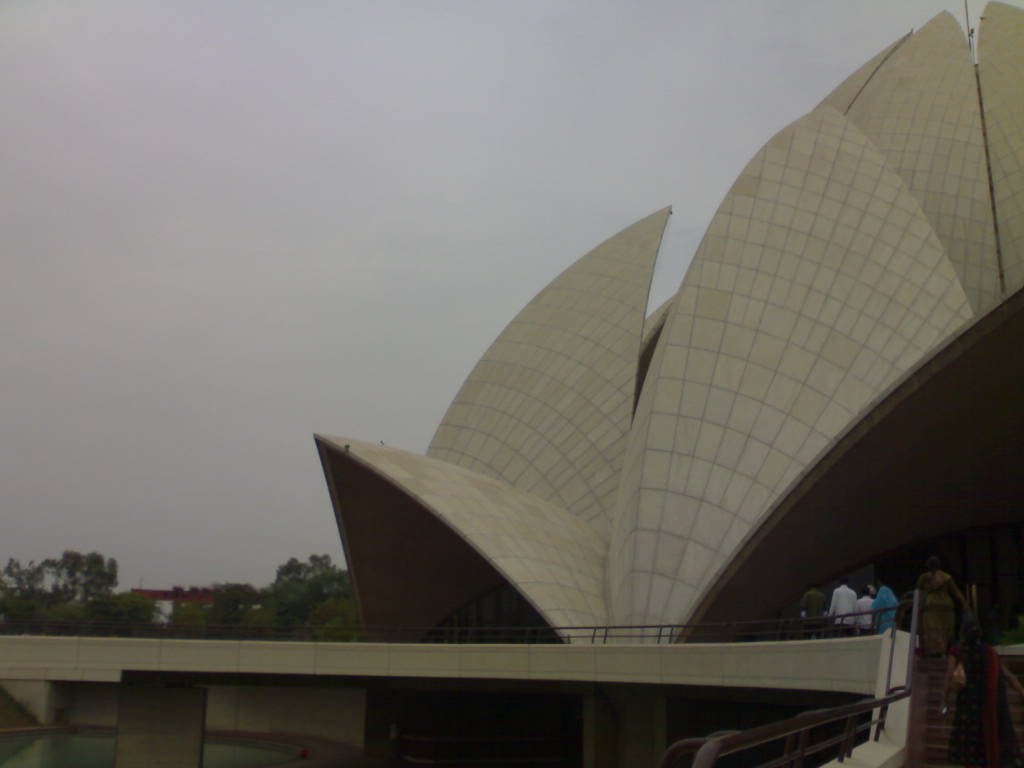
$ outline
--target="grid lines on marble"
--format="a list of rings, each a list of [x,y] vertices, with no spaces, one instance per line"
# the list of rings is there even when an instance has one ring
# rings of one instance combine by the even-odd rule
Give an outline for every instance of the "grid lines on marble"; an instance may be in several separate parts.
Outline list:
[[[379,475],[420,502],[425,511],[436,516],[490,563],[524,596],[553,627],[605,625],[607,616],[603,588],[607,538],[590,525],[556,506],[497,480],[439,460],[384,446],[331,437],[335,446],[349,445],[348,453],[369,466]]]
[[[895,50],[878,69],[846,114],[881,150],[891,168],[901,176],[929,218],[948,255],[975,310],[991,308],[1000,298],[996,247],[976,81],[966,41],[958,22],[946,11],[936,16]]]
[[[669,312],[674,296],[665,301],[652,312],[648,316],[644,324],[642,348],[647,346],[655,334],[659,332]]]
[[[1012,293],[1024,285],[1024,10],[992,1],[986,7],[979,34],[978,69],[984,106],[996,212],[1007,293]]]
[[[558,505],[607,531],[632,412],[638,359],[653,267],[670,211],[665,208],[628,227],[582,257],[545,288],[506,327],[471,372],[442,421],[427,454],[501,480]]]
[[[919,204],[871,141],[837,111],[826,105],[781,131],[757,154],[731,188],[710,225],[678,293],[656,351],[637,410],[627,454],[609,558],[609,605],[614,623],[676,622],[685,620],[717,570],[723,566],[783,492],[885,388],[973,315],[954,269]]]
[[[910,35],[906,35],[884,49],[839,84],[818,106],[831,106],[841,113],[846,114],[866,85],[886,60]]]

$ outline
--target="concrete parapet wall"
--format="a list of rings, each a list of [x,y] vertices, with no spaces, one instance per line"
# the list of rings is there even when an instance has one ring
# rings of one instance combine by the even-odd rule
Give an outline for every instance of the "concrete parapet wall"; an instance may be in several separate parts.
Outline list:
[[[0,678],[14,679],[119,682],[123,671],[196,672],[463,679],[545,680],[727,686],[875,693],[882,640],[881,636],[807,641],[670,645],[484,645],[258,642],[14,636],[0,638]]]
[[[871,739],[854,749],[852,756],[841,762],[832,759],[824,768],[900,768],[907,763],[907,743],[910,709],[910,698],[905,698],[892,705],[888,711],[885,728],[877,741]],[[893,665],[891,676],[887,673],[890,648],[890,640],[888,636],[883,640],[878,668],[878,676],[874,693],[876,697],[884,697],[888,686],[902,685],[907,679],[908,653],[911,637],[907,632],[897,632],[895,640],[895,648],[892,655]]]

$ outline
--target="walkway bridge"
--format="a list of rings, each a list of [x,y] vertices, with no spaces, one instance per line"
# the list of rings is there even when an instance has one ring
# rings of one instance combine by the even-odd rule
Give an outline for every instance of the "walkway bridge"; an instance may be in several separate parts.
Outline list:
[[[252,731],[285,730],[358,743],[371,758],[426,749],[422,762],[437,762],[442,738],[395,727],[404,717],[416,721],[415,707],[460,710],[459,697],[470,696],[482,711],[490,707],[507,719],[511,701],[542,709],[552,702],[564,723],[551,742],[560,744],[561,763],[607,768],[618,765],[654,766],[675,730],[673,712],[690,705],[728,713],[754,702],[762,709],[784,712],[891,695],[891,679],[903,679],[910,642],[907,632],[821,637],[844,630],[816,621],[684,627],[612,627],[562,628],[547,642],[531,642],[526,630],[450,635],[437,642],[337,642],[264,639],[183,639],[164,628],[146,628],[151,637],[96,636],[97,627],[75,636],[11,634],[17,627],[4,624],[0,644],[0,682],[14,694],[28,700],[44,721],[115,727],[126,748],[183,756],[175,765],[189,765],[189,748],[205,729]],[[894,700],[888,710],[889,733],[906,733],[906,703]],[[903,740],[885,738],[886,759],[903,759]],[[562,759],[568,742],[579,745],[576,757]],[[534,727],[519,710],[520,728]],[[669,642],[686,635],[691,642]],[[126,757],[118,766],[136,764]]]

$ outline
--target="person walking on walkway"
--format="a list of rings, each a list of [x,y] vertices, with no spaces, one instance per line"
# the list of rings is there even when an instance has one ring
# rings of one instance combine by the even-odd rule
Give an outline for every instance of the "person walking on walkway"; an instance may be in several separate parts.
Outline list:
[[[878,611],[877,615],[878,629],[879,633],[886,633],[892,626],[895,618],[896,608],[898,605],[898,601],[894,593],[887,585],[881,584],[872,605],[872,611]]]
[[[921,637],[925,655],[933,657],[941,657],[945,655],[954,634],[956,617],[954,599],[966,610],[966,600],[956,585],[951,575],[940,569],[939,557],[932,555],[926,562],[926,572],[919,577],[916,588],[923,592],[923,606],[921,610]]]
[[[871,614],[872,606],[874,599],[874,587],[868,583],[862,590],[861,595],[856,602],[856,625],[858,634],[869,634],[873,633],[875,617]]]
[[[857,596],[855,591],[848,586],[848,577],[843,577],[833,592],[828,613],[829,617],[835,617],[835,622],[840,628],[842,634],[851,633],[854,629],[857,618],[853,615],[857,609]]]
[[[810,584],[800,601],[800,616],[804,619],[813,619],[804,624],[803,629],[804,636],[814,639],[820,634],[822,622],[820,618],[824,615],[825,595],[819,588],[817,584]]]
[[[994,647],[984,642],[981,629],[974,617],[969,615],[964,619],[960,644],[952,649],[947,657],[947,671],[942,714],[948,714],[948,697],[951,687],[958,686],[948,751],[949,762],[980,768],[1021,767],[1022,761],[1007,700],[1007,685],[1024,699],[1024,689],[1017,678],[1002,663]]]

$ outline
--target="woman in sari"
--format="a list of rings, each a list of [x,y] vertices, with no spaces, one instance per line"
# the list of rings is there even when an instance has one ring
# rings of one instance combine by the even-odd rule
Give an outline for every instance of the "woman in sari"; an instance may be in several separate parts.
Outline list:
[[[960,646],[952,648],[947,660],[946,692],[943,699],[947,701],[950,683],[956,676],[961,676],[961,687],[956,697],[955,711],[948,753],[950,762],[978,768],[999,768],[1003,766],[1021,766],[1021,759],[1007,699],[1007,685],[1014,688],[1017,694],[1024,697],[1024,688],[1017,679],[1002,663],[994,647],[983,642],[981,629],[972,617],[964,620]],[[954,674],[958,665],[962,665],[962,673]],[[943,706],[944,716],[948,711],[948,706]]]
[[[944,657],[954,633],[956,615],[955,610],[954,599],[966,609],[966,601],[950,575],[940,569],[940,562],[937,556],[930,556],[926,562],[927,571],[919,577],[916,587],[923,592],[923,607],[921,611],[921,633],[925,656]]]

